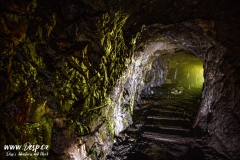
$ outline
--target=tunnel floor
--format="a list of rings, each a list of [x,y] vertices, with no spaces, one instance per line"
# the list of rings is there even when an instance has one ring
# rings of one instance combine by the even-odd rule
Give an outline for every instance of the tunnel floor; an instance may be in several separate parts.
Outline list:
[[[154,160],[183,159],[205,160],[221,159],[221,156],[217,154],[214,150],[206,145],[209,137],[204,131],[204,133],[196,128],[192,130],[192,125],[198,109],[198,101],[201,95],[201,87],[188,89],[179,88],[171,84],[165,84],[160,87],[152,88],[153,94],[147,97],[142,97],[142,101],[141,105],[137,105],[135,111],[133,118],[133,124],[116,138],[111,154],[107,155],[107,160]]]

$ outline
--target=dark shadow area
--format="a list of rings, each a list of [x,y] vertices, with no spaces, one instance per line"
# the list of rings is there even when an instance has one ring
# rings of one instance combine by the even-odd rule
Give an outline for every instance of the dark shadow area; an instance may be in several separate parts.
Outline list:
[[[203,160],[205,159],[204,152],[202,151],[203,150],[197,147],[189,147],[189,148],[185,154],[181,159],[188,160]]]

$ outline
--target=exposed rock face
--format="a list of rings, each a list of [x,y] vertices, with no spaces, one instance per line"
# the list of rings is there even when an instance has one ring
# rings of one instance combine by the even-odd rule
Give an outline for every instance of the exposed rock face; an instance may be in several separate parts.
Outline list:
[[[46,144],[51,146],[51,153],[60,159],[81,159],[85,158],[84,156],[94,159],[99,159],[104,158],[106,154],[111,148],[113,141],[113,136],[116,129],[114,116],[116,109],[114,102],[114,98],[111,99],[110,91],[116,86],[117,82],[130,60],[131,51],[125,46],[121,27],[122,28],[128,15],[121,12],[107,13],[105,3],[99,1],[99,3],[83,1],[82,2],[70,1],[33,1],[14,3],[0,1],[5,8],[1,8],[1,27],[5,27],[1,30],[1,85],[1,107],[2,129],[1,146],[8,144],[22,144],[28,142],[39,144]],[[5,153],[3,152],[2,157],[5,157]]]
[[[205,81],[199,111],[194,125],[208,132],[211,137],[209,145],[229,159],[239,159],[240,125],[239,121],[240,113],[239,52],[240,32],[239,9],[239,2],[217,1],[166,1],[145,0],[139,1],[103,1],[70,0],[54,1],[30,0],[22,2],[0,0],[0,23],[0,81],[1,127],[1,157],[6,157],[2,147],[6,144],[23,144],[27,142],[38,144],[46,144],[51,146],[51,157],[61,159],[103,159],[111,148],[114,136],[127,127],[131,122],[131,116],[134,104],[147,84],[144,79],[149,72],[157,53],[174,52],[176,48],[182,48],[191,52],[203,60]],[[160,82],[165,80],[164,75],[161,76]],[[154,76],[164,73],[160,72]]]

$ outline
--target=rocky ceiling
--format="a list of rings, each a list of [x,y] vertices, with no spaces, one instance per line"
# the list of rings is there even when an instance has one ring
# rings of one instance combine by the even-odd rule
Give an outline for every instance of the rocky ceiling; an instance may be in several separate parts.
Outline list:
[[[6,158],[6,150],[4,151],[3,146],[9,144],[23,144],[27,142],[40,145],[45,144],[50,146],[49,154],[53,157],[60,159],[82,159],[86,158],[103,159],[109,151],[113,143],[113,137],[131,123],[131,115],[137,88],[134,77],[138,63],[138,58],[147,59],[147,55],[158,50],[173,51],[178,47],[192,52],[203,60],[205,72],[205,81],[199,113],[194,125],[208,131],[212,137],[208,144],[227,159],[240,159],[239,143],[240,91],[239,75],[240,71],[239,45],[240,41],[240,2],[236,0],[231,1],[223,0],[197,0],[193,1],[185,0],[124,0],[53,0],[49,1],[37,0],[18,1],[14,0],[0,0],[0,81],[1,127],[1,157]],[[125,88],[126,84],[132,84],[133,89]],[[128,98],[123,96],[129,89]]]

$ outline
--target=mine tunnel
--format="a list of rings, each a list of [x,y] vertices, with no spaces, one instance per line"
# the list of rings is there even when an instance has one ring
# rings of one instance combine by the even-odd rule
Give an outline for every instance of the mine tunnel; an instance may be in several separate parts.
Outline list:
[[[10,0],[0,0],[0,113],[1,122],[0,159],[39,159],[62,160],[156,160],[169,159],[178,160],[182,159],[211,160],[240,160],[240,60],[239,56],[240,30],[240,2],[236,0],[229,1],[225,0],[197,0],[193,1],[187,0],[94,0],[28,0],[24,1]]]
[[[204,81],[203,72],[203,64],[202,60],[186,50],[176,49],[170,52],[161,52],[157,51],[153,54],[151,66],[143,77],[144,85],[138,101],[134,106],[133,123],[116,138],[116,143],[114,143],[113,150],[107,159],[119,159],[119,157],[123,159],[145,159],[143,160],[152,159],[213,159],[217,157],[212,156],[215,152],[209,148],[204,146],[205,145],[209,135],[207,130],[202,131],[197,128],[193,127],[195,119],[197,120],[197,114],[201,98],[201,94]]]

